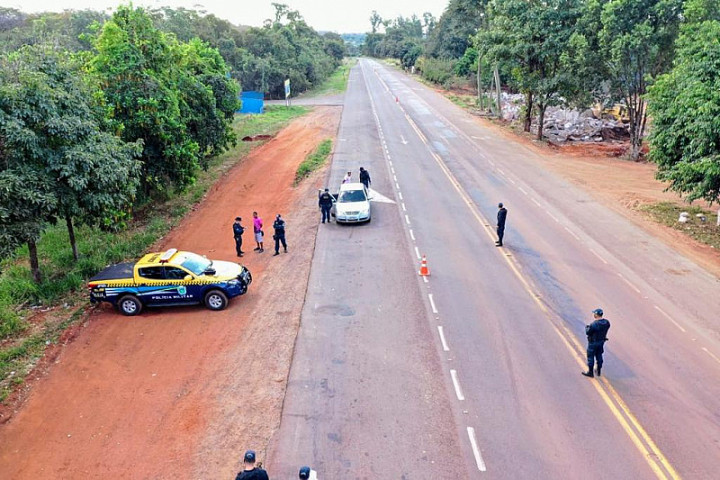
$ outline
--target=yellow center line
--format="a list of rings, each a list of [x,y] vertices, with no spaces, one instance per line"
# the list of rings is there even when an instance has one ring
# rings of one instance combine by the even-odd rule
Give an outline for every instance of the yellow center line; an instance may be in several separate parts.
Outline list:
[[[623,400],[607,379],[603,377],[597,382],[591,383],[618,422],[645,459],[657,478],[679,480],[679,475],[648,434]],[[543,312],[556,333],[581,368],[587,368],[581,356],[584,349],[575,336],[563,325],[558,326],[553,319],[547,306],[542,302],[541,297],[521,272],[519,265],[513,257],[503,254],[502,257],[534,301]],[[491,225],[478,210],[471,198],[457,180],[439,155],[433,151],[429,151],[436,162],[470,210],[472,214],[490,238],[494,240],[494,235]],[[423,143],[429,147],[428,140],[404,109],[400,106],[408,122]],[[378,76],[379,81],[386,83]]]

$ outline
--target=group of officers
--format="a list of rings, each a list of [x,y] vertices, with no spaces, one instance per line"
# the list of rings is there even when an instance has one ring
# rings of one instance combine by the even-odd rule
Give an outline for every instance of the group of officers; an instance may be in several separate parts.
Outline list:
[[[273,237],[275,244],[275,251],[274,256],[279,254],[280,243],[282,245],[286,254],[288,252],[285,234],[286,222],[278,213],[273,223],[274,232]],[[254,251],[260,253],[264,252],[264,239],[263,222],[257,212],[253,212],[253,228],[254,238],[257,245]],[[233,236],[235,243],[236,253],[238,257],[243,257],[244,253],[242,250],[243,241],[242,236],[246,229],[241,225],[242,218],[237,216],[233,224]]]
[[[235,480],[269,480],[268,474],[262,467],[261,463],[256,463],[256,453],[252,450],[247,450],[243,458],[243,470],[237,473]],[[308,466],[304,466],[299,469],[298,478],[301,480],[317,480],[317,473]]]

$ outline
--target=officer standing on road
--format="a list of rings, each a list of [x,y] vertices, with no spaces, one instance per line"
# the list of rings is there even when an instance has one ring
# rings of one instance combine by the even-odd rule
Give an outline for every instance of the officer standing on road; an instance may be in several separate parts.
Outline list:
[[[497,230],[498,240],[495,242],[497,247],[503,246],[503,241],[505,226],[507,215],[507,209],[503,205],[503,203],[499,203],[498,206],[499,209],[497,215]]]
[[[594,320],[590,325],[586,325],[585,329],[588,340],[587,354],[588,372],[581,372],[584,376],[594,378],[593,369],[596,362],[597,364],[597,376],[601,376],[601,371],[603,363],[604,344],[607,340],[607,333],[610,327],[610,323],[607,319],[603,318],[603,310],[598,308],[593,311]]]
[[[241,224],[241,217],[236,217],[233,226],[233,232],[235,243],[237,256],[242,257],[244,253],[242,250],[242,236],[244,232],[244,228]]]
[[[319,206],[321,210],[322,214],[322,223],[324,224],[327,218],[328,224],[330,221],[330,213],[332,206],[333,201],[332,197],[329,193],[329,189],[325,188],[324,192],[319,195]]]
[[[279,248],[281,242],[284,248],[284,252],[287,253],[287,246],[285,236],[285,221],[282,219],[280,214],[277,214],[276,218],[273,224],[274,232],[273,238],[275,241],[275,252],[273,256],[279,255]]]
[[[371,188],[369,186],[371,182],[371,179],[368,171],[363,168],[365,167],[360,167],[360,171],[359,176],[360,182],[364,184],[367,189]]]
[[[299,477],[297,477],[301,480],[317,480],[317,473],[308,466],[304,466],[300,468],[299,473]]]
[[[264,469],[255,466],[256,458],[255,451],[249,450],[245,452],[243,463],[244,463],[244,469],[237,474],[235,480],[270,480],[267,473]]]

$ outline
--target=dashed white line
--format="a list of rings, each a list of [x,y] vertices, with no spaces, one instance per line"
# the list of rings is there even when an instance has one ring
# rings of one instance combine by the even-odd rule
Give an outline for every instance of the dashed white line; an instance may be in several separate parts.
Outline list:
[[[565,230],[578,240],[580,240],[580,237],[567,227],[564,227]]]
[[[407,224],[409,225],[410,224],[410,220],[408,215],[405,215],[405,219]]]
[[[546,209],[547,210],[545,210],[548,215],[554,220],[558,223],[559,223],[559,219],[557,218],[551,213]]]
[[[395,184],[397,189],[399,190],[400,188],[399,183],[395,182],[397,183]]]
[[[618,271],[617,275],[621,278],[634,290],[638,293],[641,293],[641,291],[633,284],[620,273]]]
[[[655,305],[654,308],[660,312],[662,314],[669,320],[679,329],[683,332],[686,332],[686,329],[684,328],[675,321],[672,317],[659,307]]]
[[[403,197],[401,192],[398,192],[399,199],[402,200],[403,200]]]
[[[433,295],[434,294],[428,294],[428,296],[431,306],[433,313],[437,314],[438,313],[439,313],[434,302]]]
[[[478,469],[483,472],[487,471],[486,470],[486,466],[478,447],[474,427],[467,427],[467,430],[469,438]]]
[[[397,182],[397,178],[396,175],[393,175],[393,179]]]
[[[497,165],[494,163],[496,162],[491,161],[493,160],[488,160],[489,163],[493,166]]]
[[[421,254],[420,256],[419,250],[417,246],[414,247],[417,258],[417,259],[421,259]]]
[[[516,183],[513,179],[509,178],[508,179],[512,184],[516,185]]]
[[[608,263],[604,258],[591,248],[589,250],[596,256],[605,264],[609,264]]]
[[[465,398],[461,389],[460,386],[456,370],[452,369],[450,371],[453,383],[458,400],[463,401]]]
[[[388,162],[391,167],[392,167],[393,163],[392,161],[389,160],[390,159],[389,155],[388,158]]]
[[[523,189],[522,187],[518,187],[518,188],[524,195],[528,195],[528,192]]]
[[[543,206],[534,198],[531,198],[532,201],[537,205],[541,207]]]
[[[404,202],[402,203],[401,204],[403,211],[407,211]]]
[[[720,359],[706,348],[704,347],[702,347],[703,352],[704,351],[710,356],[717,362],[720,363]],[[443,327],[438,327],[441,328]]]
[[[395,175],[395,171],[393,167],[391,167],[391,172],[394,176]]]
[[[497,170],[500,174],[504,176],[506,175],[504,171],[503,170],[498,168]]]
[[[446,352],[450,350],[445,338],[442,326],[437,326],[441,342],[444,352],[445,350]]]
[[[409,229],[409,232],[412,239],[414,241],[416,240],[414,234],[413,230],[411,229]]]

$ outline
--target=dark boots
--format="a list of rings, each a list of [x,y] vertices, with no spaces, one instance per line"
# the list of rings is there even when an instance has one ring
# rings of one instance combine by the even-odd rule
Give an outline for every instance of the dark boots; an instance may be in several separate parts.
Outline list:
[[[583,375],[590,378],[594,378],[594,375],[592,370],[587,370],[589,371],[585,371],[581,372],[582,374]]]
[[[597,376],[600,377],[601,375],[601,373],[602,365],[598,365],[596,371]]]

